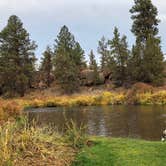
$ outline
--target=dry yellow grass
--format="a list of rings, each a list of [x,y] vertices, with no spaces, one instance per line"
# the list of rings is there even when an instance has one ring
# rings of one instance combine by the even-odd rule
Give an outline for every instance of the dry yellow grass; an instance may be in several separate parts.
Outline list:
[[[74,160],[75,154],[75,150],[66,143],[63,137],[54,132],[48,128],[39,128],[34,125],[32,126],[28,126],[28,124],[23,122],[22,120],[19,121],[7,122],[0,126],[0,165],[4,166],[8,165],[13,166],[15,165],[20,166],[27,166],[31,165],[33,166],[40,165],[38,166],[43,165],[47,166],[54,165],[59,166],[70,165],[73,160]]]
[[[127,104],[152,104],[165,105],[166,103],[166,93],[165,89],[160,91],[145,91],[141,92],[137,91],[133,93],[132,91],[130,92],[109,92],[107,91],[99,93],[92,95],[94,94],[85,94],[66,96],[49,96],[38,94],[40,95],[31,96],[23,98],[11,99],[8,100],[0,99],[0,121],[5,120],[5,121],[9,119],[11,117],[15,117],[21,114],[23,109],[29,107],[49,107],[66,106],[70,107],[75,106],[83,106],[102,105],[106,105]]]

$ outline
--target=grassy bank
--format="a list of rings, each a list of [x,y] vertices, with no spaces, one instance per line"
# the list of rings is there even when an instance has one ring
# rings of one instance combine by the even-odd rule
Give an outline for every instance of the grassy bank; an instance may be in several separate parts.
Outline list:
[[[59,166],[70,165],[74,159],[76,150],[73,148],[72,143],[68,138],[67,140],[67,136],[62,136],[57,133],[50,128],[48,127],[40,128],[36,126],[34,124],[30,126],[26,121],[24,118],[21,118],[16,121],[10,122],[9,121],[0,126],[0,165],[3,166],[26,166],[33,165],[31,166],[42,165],[55,165]]]
[[[72,121],[67,123],[66,127],[66,132],[62,135],[56,132],[49,127],[40,128],[35,125],[35,123],[29,126],[25,118],[17,118],[17,120],[9,121],[4,123],[0,127],[0,165],[5,166],[23,165],[26,166],[30,165],[34,166],[39,165],[46,165],[69,166],[112,166],[116,165],[121,166],[145,166],[149,165],[156,166],[164,166],[166,162],[166,144],[163,142],[152,142],[148,141],[138,140],[123,138],[112,138],[98,137],[94,138],[90,137],[87,137],[84,131],[84,127],[77,128],[75,124]]]
[[[166,91],[162,90],[154,91],[150,89],[142,90],[141,91],[136,88],[128,91],[113,92],[103,91],[99,93],[83,94],[77,94],[69,96],[61,96],[41,95],[41,94],[33,96],[34,95],[26,96],[23,98],[7,99],[0,99],[0,165],[4,166],[9,165],[9,166],[16,165],[35,165],[39,163],[46,165],[56,165],[60,166],[73,164],[75,166],[91,166],[95,165],[104,166],[111,165],[136,166],[153,165],[151,166],[165,165],[166,161],[166,144],[161,142],[151,142],[138,140],[124,139],[94,138],[89,142],[84,133],[84,126],[78,129],[74,123],[67,123],[67,130],[65,135],[60,135],[47,127],[43,128],[40,128],[34,125],[30,127],[21,117],[24,108],[37,107],[46,107],[69,106],[69,107],[76,106],[108,105],[125,104],[134,104],[147,105],[149,104],[166,105]],[[75,159],[76,153],[78,153],[76,160]]]
[[[152,142],[140,140],[124,139],[117,139],[101,138],[97,138],[95,139],[94,140],[94,146],[84,148],[78,155],[75,162],[74,162],[73,166],[126,166],[150,166],[148,165],[155,166],[164,166],[166,162],[166,144],[161,142]]]
[[[122,92],[108,92],[106,91],[98,94],[92,95],[84,95],[80,94],[69,96],[58,96],[60,97],[52,96],[44,96],[40,95],[14,99],[4,100],[5,99],[0,99],[0,121],[5,120],[10,118],[8,117],[14,117],[20,115],[23,109],[29,107],[47,107],[68,106],[82,106],[103,105],[109,105],[126,104],[130,104],[151,105],[165,105],[166,103],[166,91],[162,90],[163,91],[156,91],[154,92],[150,91],[142,92],[131,90],[132,91]]]

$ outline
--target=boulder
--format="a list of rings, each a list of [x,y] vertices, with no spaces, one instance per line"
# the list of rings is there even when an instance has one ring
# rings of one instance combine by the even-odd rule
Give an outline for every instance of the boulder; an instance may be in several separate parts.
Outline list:
[[[81,85],[88,86],[94,85],[95,83],[95,78],[93,70],[87,69],[88,70],[83,70],[81,73],[81,77],[80,75],[81,81]],[[99,73],[99,79],[97,84],[104,84],[105,79],[103,73]]]

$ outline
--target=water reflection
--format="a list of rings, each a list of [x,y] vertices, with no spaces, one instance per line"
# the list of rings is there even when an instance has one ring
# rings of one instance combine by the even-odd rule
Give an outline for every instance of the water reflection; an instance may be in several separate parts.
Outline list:
[[[45,125],[50,123],[56,126],[60,132],[64,127],[65,120],[73,119],[78,125],[83,124],[87,125],[87,133],[91,135],[107,136],[118,137],[127,137],[144,139],[151,140],[160,140],[162,132],[166,127],[166,107],[162,106],[108,106],[102,107],[97,106],[93,107],[86,107],[64,108],[54,108],[34,109],[28,110],[29,120],[36,119],[39,125]]]

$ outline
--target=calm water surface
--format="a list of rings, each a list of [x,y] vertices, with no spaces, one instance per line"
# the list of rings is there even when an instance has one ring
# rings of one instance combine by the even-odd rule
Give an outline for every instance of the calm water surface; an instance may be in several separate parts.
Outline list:
[[[103,136],[120,137],[127,137],[144,139],[149,140],[161,140],[162,131],[166,128],[166,106],[103,106],[92,106],[90,107],[85,107],[63,108],[44,108],[25,110],[28,112],[29,120],[36,119],[39,125],[46,125],[51,124],[55,126],[61,132],[64,127],[65,119],[69,120],[72,119],[79,125],[82,123],[87,126],[87,133],[91,135]]]

